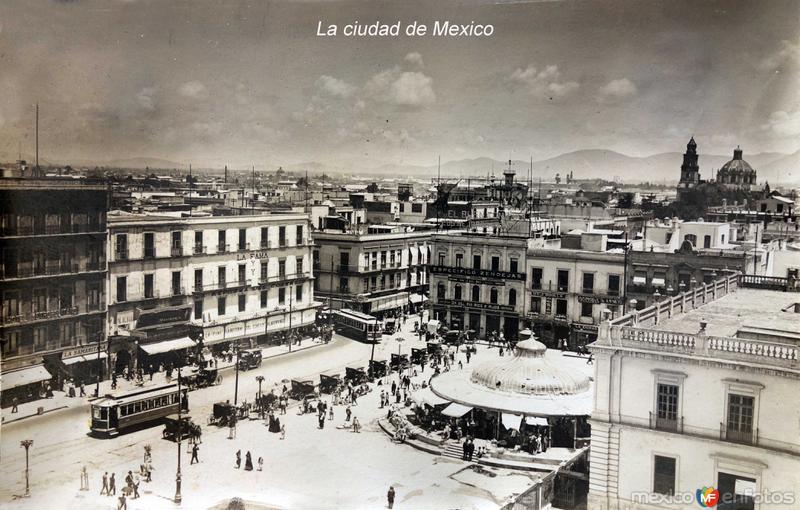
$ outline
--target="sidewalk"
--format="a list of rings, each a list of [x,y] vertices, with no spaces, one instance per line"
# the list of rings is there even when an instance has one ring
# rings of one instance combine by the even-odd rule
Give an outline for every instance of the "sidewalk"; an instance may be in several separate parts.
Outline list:
[[[25,403],[19,404],[17,413],[11,413],[11,407],[1,409],[2,424],[7,425],[25,419],[47,414],[51,412],[87,405],[94,399],[96,384],[85,385],[86,397],[79,397],[79,388],[76,388],[76,397],[70,398],[65,391],[53,391],[53,398],[44,398]],[[101,380],[99,386],[99,392],[100,396],[115,392],[125,392],[173,383],[176,383],[175,372],[171,381],[167,382],[165,372],[158,372],[153,375],[152,381],[148,376],[145,376],[143,385],[139,386],[120,377],[117,380],[117,390],[111,390],[111,380]],[[290,353],[289,346],[285,345],[277,345],[262,348],[262,356],[264,360],[284,355]],[[297,352],[327,344],[315,339],[305,338],[300,346],[295,345],[291,347],[291,353]],[[229,370],[234,368],[236,360],[235,356],[232,362],[224,361],[219,361],[217,367],[220,372]],[[38,412],[41,406],[42,412]]]

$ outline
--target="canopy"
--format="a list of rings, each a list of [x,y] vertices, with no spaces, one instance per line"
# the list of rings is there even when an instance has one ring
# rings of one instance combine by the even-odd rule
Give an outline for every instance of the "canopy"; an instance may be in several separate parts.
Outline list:
[[[176,339],[153,343],[140,345],[141,349],[150,355],[157,354],[194,347],[196,345],[194,341],[187,337],[184,337]]]
[[[61,362],[65,365],[70,365],[81,362],[94,361],[98,361],[98,356],[95,352],[95,354],[91,354],[81,355],[73,357],[67,358],[62,359]],[[101,351],[99,357],[102,360],[108,357],[107,353]]]
[[[474,408],[456,403],[452,403],[442,410],[442,414],[447,416],[459,418],[470,412]]]
[[[542,417],[526,416],[525,418],[525,422],[527,425],[538,426],[549,426],[547,419]]]
[[[514,429],[519,430],[521,426],[522,416],[514,414],[508,413],[502,413],[501,418],[502,423],[505,428],[510,429]]]
[[[427,299],[424,295],[416,293],[412,293],[409,297],[410,302],[414,304],[420,303],[427,300]]]
[[[414,393],[412,397],[415,402],[422,404],[427,404],[432,406],[448,404],[449,401],[440,397],[433,393],[429,386]]]
[[[2,389],[6,390],[30,384],[38,383],[46,380],[50,380],[53,376],[41,365],[35,366],[11,372],[6,372],[2,373]]]

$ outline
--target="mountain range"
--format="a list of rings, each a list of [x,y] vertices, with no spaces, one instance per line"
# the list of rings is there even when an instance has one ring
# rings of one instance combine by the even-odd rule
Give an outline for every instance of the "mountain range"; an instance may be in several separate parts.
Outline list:
[[[670,182],[679,180],[682,154],[678,152],[661,153],[644,157],[630,156],[613,151],[598,149],[586,149],[567,153],[551,158],[532,162],[533,178],[551,181],[558,172],[563,177],[572,171],[575,179],[616,179],[628,182]],[[286,171],[300,173],[307,171],[311,174],[352,174],[388,177],[395,176],[435,177],[439,170],[436,165],[424,166],[415,165],[387,164],[374,168],[354,168],[311,161],[302,163],[281,165]],[[758,182],[785,183],[800,183],[800,150],[790,154],[768,152],[744,155],[744,159],[758,172]],[[502,173],[508,167],[508,163],[484,157],[443,162],[441,166],[441,177],[453,178],[485,177],[493,173],[498,179],[502,179]],[[82,167],[102,166],[108,168],[143,169],[189,169],[187,165],[161,158],[147,157],[135,157],[105,161],[73,160],[59,163]],[[719,168],[733,157],[728,156],[701,154],[699,159],[701,179],[712,179]],[[531,163],[527,161],[515,160],[511,163],[518,180],[527,180]],[[0,153],[0,161],[14,161],[17,157]],[[44,160],[40,158],[41,164],[57,164]],[[270,168],[278,168],[279,164],[266,165]]]

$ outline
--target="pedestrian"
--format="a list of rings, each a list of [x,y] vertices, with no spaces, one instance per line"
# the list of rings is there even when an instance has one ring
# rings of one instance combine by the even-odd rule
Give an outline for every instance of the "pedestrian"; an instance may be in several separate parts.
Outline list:
[[[462,460],[467,460],[469,446],[469,442],[467,437],[462,444]]]
[[[391,387],[391,395],[395,395],[396,389],[397,389],[397,385],[395,381],[393,381]]]
[[[384,408],[385,398],[385,390],[381,390],[380,399],[380,407],[381,409]]]
[[[80,397],[85,397],[86,395],[85,390],[85,386],[83,382],[80,385]]]
[[[263,467],[263,458],[261,457],[259,457],[257,462],[258,464],[258,471],[262,471]]]
[[[325,419],[325,418],[324,414],[320,413],[318,420],[318,428],[320,429],[324,429]]]
[[[248,471],[252,471],[253,467],[251,455],[249,451],[246,452],[245,461],[245,470]]]
[[[471,356],[471,349],[468,347],[467,346],[466,357],[467,364],[469,364]]]
[[[132,470],[131,472],[130,469],[125,478],[125,481],[126,485],[130,487],[133,483],[133,477]]]
[[[331,406],[328,417],[329,421],[333,421],[334,417],[334,411],[333,406]]]
[[[463,365],[461,360],[458,361],[458,366],[460,370],[463,369]]]
[[[15,396],[12,400],[12,408],[11,413],[18,413],[18,398],[16,397]]]
[[[132,485],[133,491],[133,498],[137,500],[140,496],[138,490],[140,484],[140,480],[138,476],[135,476],[134,481]]]
[[[235,455],[236,455],[236,469],[239,469],[241,466],[241,450],[238,450]]]
[[[388,508],[392,510],[394,502],[395,496],[395,491],[393,487],[394,486],[390,486],[387,495]]]
[[[127,505],[126,498],[124,494],[121,494],[118,499],[118,505],[117,510],[127,510]]]
[[[109,495],[111,494],[115,495],[116,493],[116,488],[115,473],[112,473],[110,478],[109,481],[108,491]]]
[[[353,432],[358,433],[360,433],[360,424],[357,417],[353,417],[353,423],[352,428],[353,426]]]
[[[85,464],[82,468],[81,473],[81,491],[89,490],[88,474],[87,471]]]
[[[106,494],[107,496],[109,493],[108,478],[108,474],[109,473],[105,472],[102,478],[102,489],[101,487],[100,495]]]
[[[469,441],[467,453],[467,460],[471,462],[472,461],[475,448],[474,442],[472,438],[469,438]]]
[[[349,405],[346,409],[346,420],[344,421],[349,422],[351,419],[352,412],[350,407]]]
[[[280,439],[284,441],[286,433],[285,428],[285,424],[282,424],[281,427],[280,432],[281,436]]]
[[[199,463],[198,455],[199,447],[196,442],[192,448],[192,454],[191,458],[190,465],[195,463],[195,462]]]

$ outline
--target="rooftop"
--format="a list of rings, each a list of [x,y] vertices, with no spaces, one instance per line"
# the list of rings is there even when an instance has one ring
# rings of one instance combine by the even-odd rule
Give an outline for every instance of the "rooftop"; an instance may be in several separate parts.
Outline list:
[[[740,287],[737,292],[729,294],[687,312],[659,322],[653,329],[685,333],[697,333],[700,329],[700,321],[707,321],[706,335],[734,337],[741,328],[748,327],[797,332],[800,328],[800,314],[781,310],[800,301],[800,294]]]

